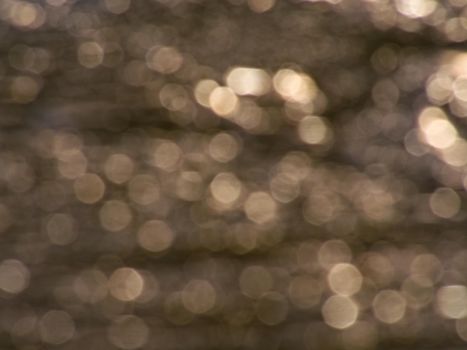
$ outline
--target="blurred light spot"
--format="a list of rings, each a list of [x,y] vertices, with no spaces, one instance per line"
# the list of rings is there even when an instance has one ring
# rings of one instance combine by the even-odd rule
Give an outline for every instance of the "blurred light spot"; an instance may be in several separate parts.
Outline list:
[[[120,231],[126,228],[130,223],[132,219],[133,215],[131,210],[125,202],[118,200],[109,200],[102,206],[99,212],[99,216],[100,222],[103,228],[109,231],[114,232]]]
[[[309,276],[303,275],[294,277],[290,283],[288,290],[288,294],[291,301],[294,305],[301,309],[307,309],[317,305],[320,301],[323,289],[321,282]]]
[[[278,205],[269,194],[265,192],[260,191],[251,193],[245,202],[244,207],[245,212],[248,218],[252,221],[258,224],[265,224],[273,221],[277,218]]]
[[[256,248],[257,242],[257,235],[255,231],[250,228],[247,224],[239,224],[235,226],[235,227],[232,233],[231,239],[233,240],[231,242],[232,246],[230,247],[236,254],[244,254]]]
[[[288,203],[292,201],[298,197],[300,193],[299,183],[293,178],[294,176],[286,172],[282,172],[274,176],[270,181],[270,188],[273,198],[282,203]]]
[[[210,190],[214,198],[219,202],[223,204],[229,205],[236,201],[240,196],[242,188],[242,184],[234,174],[230,173],[219,173],[213,180],[210,185]]]
[[[452,94],[452,90],[453,82],[450,76],[446,74],[439,73],[431,76],[427,83],[426,88],[427,94],[431,102],[436,103],[434,104],[441,105],[447,103],[450,99]]]
[[[390,44],[385,44],[376,50],[371,57],[371,62],[373,67],[377,72],[382,73],[387,73],[393,71],[397,67],[398,63],[398,59],[397,46]]]
[[[453,83],[452,86],[452,91],[455,97],[459,100],[463,102],[467,102],[467,76],[463,75],[462,75],[458,77],[457,77]]]
[[[267,325],[272,326],[279,324],[285,320],[287,316],[289,307],[287,300],[283,295],[277,292],[269,292],[262,295],[257,304],[256,309],[256,314],[259,320],[263,323]]]
[[[239,279],[239,284],[241,292],[246,295],[252,298],[258,298],[262,295],[267,292],[272,288],[273,284],[273,279],[271,273],[265,268],[261,266],[249,266],[244,269],[241,273]]]
[[[75,326],[72,318],[67,312],[59,310],[51,310],[46,313],[39,321],[39,332],[42,340],[49,344],[55,345],[59,345],[64,343],[72,339],[75,333]]]
[[[62,213],[58,213],[52,215],[48,220],[46,225],[46,229],[48,237],[51,243],[62,246],[67,245],[73,242],[77,238],[77,233],[75,229],[75,225],[73,217],[71,215]]]
[[[184,111],[184,110],[188,104],[188,94],[186,90],[183,86],[176,84],[167,84],[162,87],[159,93],[159,98],[162,105],[166,108],[171,111]]]
[[[46,14],[42,7],[38,4],[36,4],[24,1],[12,1],[10,9],[10,18],[13,25],[29,29],[35,29],[40,27],[45,21]]]
[[[175,170],[176,165],[178,164],[181,158],[182,152],[178,145],[171,141],[163,141],[157,145],[154,150],[153,157],[153,162],[155,166],[166,171],[171,171]]]
[[[405,16],[412,18],[416,18],[425,17],[429,15],[434,12],[437,6],[436,2],[432,0],[396,0],[396,6],[398,11]]]
[[[252,11],[259,13],[265,12],[271,9],[275,4],[276,0],[247,0],[248,5]]]
[[[46,0],[47,4],[51,5],[52,6],[58,7],[66,4],[68,0]]]
[[[459,211],[461,207],[461,201],[458,194],[452,189],[443,187],[435,190],[431,195],[429,200],[429,204],[431,209],[433,213],[439,217],[447,219],[451,218],[456,215]]]
[[[222,117],[226,117],[236,110],[238,102],[238,98],[235,94],[230,88],[226,87],[215,87],[209,96],[209,105],[213,111],[213,112]]]
[[[373,312],[376,318],[382,322],[386,323],[391,324],[395,323],[401,320],[404,316],[406,311],[406,307],[407,303],[404,297],[398,292],[394,290],[383,290],[378,293],[372,302]]]
[[[104,171],[107,178],[112,182],[118,184],[122,184],[128,181],[132,177],[134,170],[135,166],[133,160],[125,154],[116,153],[111,155],[105,162],[104,167]]]
[[[160,291],[160,284],[156,278],[151,272],[147,271],[139,271],[143,277],[144,281],[144,287],[142,293],[137,297],[136,302],[144,304],[144,303],[148,303],[155,299],[159,295]]]
[[[78,178],[84,175],[86,171],[88,164],[88,159],[84,156],[82,152],[77,150],[76,152],[70,154],[62,155],[59,160],[57,167],[61,175],[65,178],[73,180]]]
[[[318,260],[321,266],[328,269],[339,263],[346,263],[350,262],[352,258],[352,254],[350,249],[348,245],[344,241],[340,240],[329,240],[323,243],[318,252]]]
[[[457,138],[457,131],[452,124],[448,121],[446,116],[442,110],[436,107],[427,107],[420,113],[418,121],[426,143],[433,147],[440,149],[444,149],[453,145]]]
[[[20,193],[24,193],[30,190],[34,185],[35,176],[33,168],[29,165],[27,160],[22,157],[18,157],[12,156],[11,158],[9,157],[4,158],[4,161],[2,167],[3,173],[0,177],[1,178],[2,176],[5,181],[7,188],[13,192]]]
[[[438,309],[442,315],[447,318],[454,319],[459,319],[463,318],[467,316],[467,288],[462,285],[452,285],[446,286],[440,288],[437,293],[437,305]]]
[[[30,273],[28,269],[21,261],[13,259],[9,259],[1,262],[0,265],[0,289],[8,293],[13,294],[17,294],[21,292],[28,287],[30,278]]]
[[[273,85],[275,89],[285,100],[305,104],[316,98],[318,92],[318,88],[312,78],[302,73],[298,73],[290,69],[281,69],[273,76]]]
[[[317,144],[322,144],[326,143],[330,141],[332,137],[331,131],[326,122],[323,118],[315,116],[307,116],[300,121],[298,127],[298,132],[300,139],[306,143],[314,145]]]
[[[78,48],[78,60],[81,65],[87,68],[94,68],[98,66],[103,63],[104,57],[104,51],[100,44],[96,42],[85,42],[80,44]]]
[[[239,108],[236,112],[233,117],[233,121],[244,129],[254,133],[261,133],[265,131],[263,128],[267,128],[268,119],[263,108],[257,105],[254,101],[250,100],[243,100]]]
[[[183,62],[183,57],[177,49],[173,47],[161,47],[157,46],[152,48],[147,52],[146,57],[146,63],[149,68],[156,71],[160,73],[167,74],[173,73],[180,69]]]
[[[37,47],[32,47],[21,44],[13,46],[8,52],[8,56],[9,60],[11,66],[17,69],[31,73],[40,74],[47,70],[50,66],[51,62],[51,54],[49,50],[43,48]]]
[[[231,135],[227,133],[222,132],[215,135],[211,140],[209,144],[209,153],[212,158],[219,162],[225,163],[230,161],[234,159],[238,155],[240,146],[236,138]]]
[[[455,328],[458,335],[461,339],[467,342],[467,318],[460,318],[462,319],[457,319],[455,322]]]
[[[204,80],[200,80],[196,85],[194,89],[194,95],[197,102],[201,105],[210,108],[209,97],[213,90],[219,86],[219,84],[213,80],[210,80],[206,79]]]
[[[76,196],[78,200],[84,203],[89,204],[93,204],[97,202],[103,198],[105,190],[105,184],[99,176],[95,174],[86,174],[76,179],[73,184],[73,188]]]
[[[356,322],[359,312],[359,308],[355,302],[351,299],[347,297],[335,295],[328,298],[323,305],[321,310],[325,323],[334,328],[339,329],[343,329],[347,328],[351,326]]]
[[[66,132],[58,132],[53,135],[53,141],[52,150],[54,157],[60,160],[67,161],[71,155],[77,154],[81,152],[82,144],[83,143],[81,138],[78,134]]]
[[[36,332],[37,328],[38,319],[34,311],[28,311],[23,314],[16,320],[14,322],[10,331],[12,336],[16,338],[16,337],[20,338],[21,337],[27,337],[32,335]]]
[[[148,340],[150,332],[149,328],[141,318],[133,315],[124,315],[116,318],[109,327],[107,333],[110,342],[118,348],[128,350],[140,348],[146,344]]]
[[[447,148],[442,150],[441,156],[444,161],[449,165],[457,167],[461,167],[467,164],[467,142],[463,139],[457,138],[454,143],[454,144]]]
[[[122,267],[124,268],[119,268],[113,272],[109,279],[108,283],[110,292],[116,299],[127,302],[132,301],[139,297],[143,290],[144,286],[144,281],[140,273],[139,273],[134,269],[126,267]]]
[[[428,147],[424,144],[420,142],[420,138],[416,129],[413,129],[408,132],[404,138],[404,142],[405,148],[407,152],[415,156],[421,156],[427,153],[428,151]]]
[[[41,89],[41,85],[38,80],[28,76],[18,76],[13,79],[11,86],[11,94],[14,101],[18,103],[29,103],[35,100]]]
[[[104,0],[104,4],[106,9],[110,12],[114,14],[121,14],[125,12],[129,9],[131,2],[131,0]]]
[[[130,199],[134,202],[141,205],[149,205],[155,202],[159,199],[160,195],[159,185],[154,177],[149,175],[137,175],[131,179],[128,185],[128,194]]]
[[[207,312],[211,310],[215,305],[217,296],[214,288],[211,283],[205,280],[191,280],[185,287],[182,292],[182,298],[183,304],[186,308],[188,310],[195,314],[202,314]]]
[[[227,85],[238,95],[249,95],[260,96],[265,94],[269,92],[271,86],[270,77],[264,70],[255,68],[240,67],[236,67],[231,70],[227,75],[226,80]]]
[[[443,267],[439,259],[435,255],[431,254],[421,254],[415,257],[410,266],[411,278],[415,281],[421,285],[426,286],[431,286],[440,280],[443,272]]]
[[[363,278],[360,272],[354,265],[346,263],[341,263],[331,267],[333,268],[329,271],[327,279],[331,290],[335,293],[346,296],[350,296],[356,293],[360,290],[363,280]]]
[[[158,220],[151,220],[144,223],[140,228],[138,232],[138,242],[141,247],[149,251],[154,252],[160,252],[165,250],[169,248],[172,244],[175,238],[175,236],[172,230],[165,222]]]

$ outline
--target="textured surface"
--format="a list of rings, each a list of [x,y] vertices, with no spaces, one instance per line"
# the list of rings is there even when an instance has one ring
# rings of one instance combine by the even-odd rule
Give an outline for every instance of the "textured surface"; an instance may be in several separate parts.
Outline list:
[[[258,0],[202,1],[166,0],[36,1],[0,0],[0,349],[51,349],[315,349],[446,348],[467,342],[467,242],[465,238],[467,143],[464,139],[467,110],[467,55],[461,51],[467,38],[466,1],[306,1]]]

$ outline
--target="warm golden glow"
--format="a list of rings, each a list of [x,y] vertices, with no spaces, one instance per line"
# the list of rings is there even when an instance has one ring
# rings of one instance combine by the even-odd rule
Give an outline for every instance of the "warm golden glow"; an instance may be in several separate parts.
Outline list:
[[[463,318],[467,316],[467,287],[460,285],[448,285],[440,288],[437,293],[436,300],[437,305],[438,309],[442,316],[452,319],[459,319]]]
[[[207,79],[205,80],[200,80],[196,85],[194,89],[194,94],[197,102],[201,105],[205,107],[210,107],[210,105],[209,98],[213,90],[219,86],[220,85],[213,80],[209,80]]]
[[[316,98],[318,89],[313,79],[304,73],[300,73],[290,69],[281,69],[273,76],[273,85],[276,91],[286,100],[305,104]]]
[[[210,185],[210,190],[214,198],[219,202],[226,205],[229,205],[236,201],[240,196],[242,188],[241,183],[235,175],[231,173],[219,173],[213,180]]]
[[[363,280],[362,276],[360,272],[354,265],[346,263],[341,263],[332,267],[327,276],[329,286],[331,290],[335,293],[346,296],[350,296],[356,293],[360,290]]]
[[[457,131],[447,118],[445,114],[441,109],[434,107],[427,107],[419,114],[419,123],[425,142],[431,146],[440,149],[445,149],[453,145],[457,138]]]
[[[156,167],[166,171],[173,171],[179,162],[181,157],[181,150],[177,144],[171,141],[162,141],[156,145],[153,155],[153,163]]]
[[[209,96],[209,105],[213,112],[220,116],[224,117],[228,117],[232,113],[234,112],[237,107],[238,103],[238,98],[233,91],[233,90],[227,87],[215,87],[211,92]]]
[[[325,144],[331,140],[331,131],[326,122],[323,118],[315,116],[307,116],[300,121],[298,127],[298,132],[300,139],[306,143],[314,145],[317,144]]]
[[[271,84],[269,75],[262,69],[242,67],[236,67],[231,70],[227,75],[226,80],[227,86],[231,88],[236,94],[241,95],[252,95],[259,96],[268,93]]]
[[[109,278],[108,284],[111,295],[117,299],[125,302],[132,301],[139,297],[143,290],[144,286],[144,281],[140,273],[134,269],[125,267],[115,270]]]
[[[351,299],[347,297],[341,296],[330,296],[325,302],[322,307],[321,311],[325,322],[331,327],[338,329],[344,329],[349,327],[353,325],[356,321],[358,317],[359,313],[359,308],[357,304]]]
[[[244,209],[247,216],[250,220],[258,224],[265,224],[274,221],[277,216],[278,206],[277,204],[268,193],[264,192],[253,192],[246,200],[244,205]]]

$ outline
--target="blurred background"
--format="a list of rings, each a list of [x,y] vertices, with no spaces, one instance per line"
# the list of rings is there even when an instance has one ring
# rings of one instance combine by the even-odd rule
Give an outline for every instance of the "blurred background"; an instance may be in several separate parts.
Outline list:
[[[283,0],[0,0],[0,346],[1,350],[83,349],[338,349],[342,350],[460,348],[467,342],[467,176],[467,50],[467,0],[335,0],[319,1]]]

